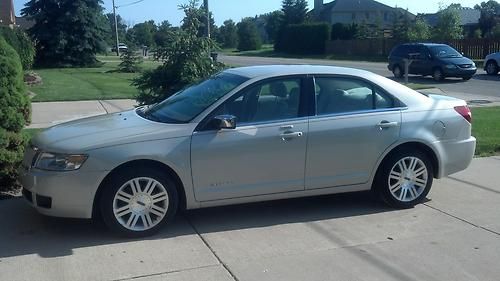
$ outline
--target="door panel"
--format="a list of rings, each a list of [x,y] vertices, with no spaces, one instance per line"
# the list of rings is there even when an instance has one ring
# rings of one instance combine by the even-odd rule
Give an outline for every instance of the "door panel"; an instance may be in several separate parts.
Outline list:
[[[231,130],[203,132],[195,133],[192,138],[192,173],[196,199],[200,201],[216,200],[302,190],[304,189],[304,176],[307,133],[307,119],[300,121],[279,123],[271,125],[246,126]],[[287,138],[281,137],[285,133],[297,133],[297,136],[291,136]]]
[[[308,128],[308,117],[304,115],[303,88],[303,77],[286,77],[257,83],[230,98],[205,119],[209,122],[213,116],[222,115],[232,115],[236,117],[237,123],[237,128],[233,130],[217,130],[213,128],[203,129],[203,125],[192,137],[191,156],[192,173],[195,196],[198,201],[207,201],[260,195],[293,191],[304,190],[304,177]]]
[[[306,189],[311,189],[365,183],[369,180],[370,175],[378,159],[386,149],[398,139],[400,130],[401,116],[400,111],[389,112],[371,113],[319,118],[310,121],[306,175]],[[381,128],[378,124],[382,121],[393,122],[399,124],[394,127]]]
[[[393,97],[374,85],[358,78],[332,77],[316,77],[315,82],[316,96],[316,116],[310,119],[305,181],[306,189],[312,189],[366,183],[380,155],[392,144],[398,140],[400,131],[401,117],[400,109],[394,108],[400,104]]]

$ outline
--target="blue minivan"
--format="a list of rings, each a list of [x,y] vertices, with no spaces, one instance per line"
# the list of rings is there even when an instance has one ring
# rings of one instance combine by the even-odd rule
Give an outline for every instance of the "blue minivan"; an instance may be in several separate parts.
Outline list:
[[[464,56],[453,48],[445,44],[423,43],[408,43],[396,46],[391,52],[389,56],[389,62],[388,69],[393,72],[395,77],[400,79],[404,74],[405,68],[404,59],[411,59],[412,61],[409,67],[409,74],[423,75],[424,76],[431,75],[437,81],[441,81],[447,77],[457,77],[468,81],[476,73],[477,69],[475,63],[470,59]]]

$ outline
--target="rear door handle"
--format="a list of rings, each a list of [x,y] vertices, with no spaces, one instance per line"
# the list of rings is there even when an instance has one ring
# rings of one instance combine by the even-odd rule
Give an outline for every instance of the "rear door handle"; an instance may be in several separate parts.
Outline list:
[[[377,126],[381,129],[389,128],[393,127],[397,127],[398,126],[398,122],[381,121]]]
[[[286,133],[280,134],[281,139],[284,141],[288,140],[288,139],[300,137],[304,134],[301,132],[288,132],[290,133]]]

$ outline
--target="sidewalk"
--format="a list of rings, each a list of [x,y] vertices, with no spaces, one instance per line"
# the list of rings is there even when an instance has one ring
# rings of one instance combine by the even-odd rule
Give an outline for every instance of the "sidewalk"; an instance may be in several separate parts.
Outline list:
[[[82,101],[60,102],[50,102],[32,103],[32,124],[27,128],[44,128],[72,120],[93,116],[117,112],[134,108],[137,104],[135,100],[121,99],[123,100],[104,100]]]

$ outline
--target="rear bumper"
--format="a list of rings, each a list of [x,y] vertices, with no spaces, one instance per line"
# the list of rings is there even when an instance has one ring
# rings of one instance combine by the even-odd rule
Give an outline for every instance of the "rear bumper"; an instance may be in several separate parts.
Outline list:
[[[476,144],[476,140],[473,136],[468,139],[460,141],[446,142],[441,142],[437,143],[437,146],[440,147],[441,152],[441,156],[440,171],[436,178],[441,178],[461,171],[466,169],[470,164],[474,156],[475,152]]]

